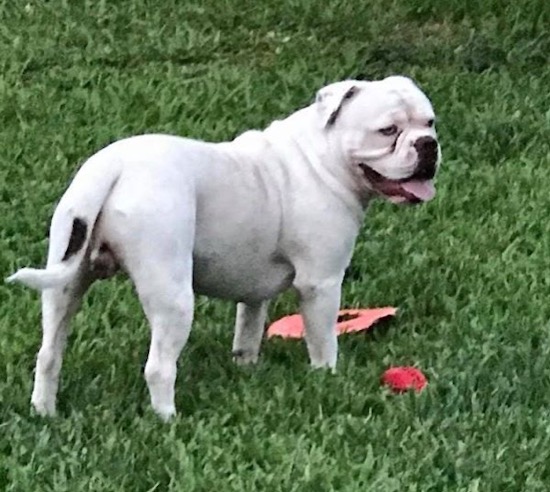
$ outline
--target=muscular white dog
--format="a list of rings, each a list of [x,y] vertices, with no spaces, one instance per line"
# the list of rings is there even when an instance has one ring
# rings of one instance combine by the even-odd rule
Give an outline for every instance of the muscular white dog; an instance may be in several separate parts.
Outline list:
[[[367,203],[376,194],[397,203],[419,203],[434,197],[433,180],[441,158],[434,125],[434,112],[428,97],[408,78],[396,76],[379,81],[341,81],[322,88],[313,103],[260,131],[248,131],[230,142],[210,143],[166,135],[142,135],[118,141],[97,152],[83,164],[57,206],[51,224],[49,249],[46,269],[23,268],[9,278],[42,291],[43,341],[37,357],[32,403],[39,414],[54,415],[62,357],[69,321],[93,280],[110,276],[120,267],[132,279],[151,328],[151,344],[144,372],[154,410],[165,420],[173,415],[177,359],[187,340],[193,318],[194,292],[238,302],[232,354],[239,363],[255,362],[258,358],[269,299],[292,286],[298,291],[306,329],[306,340],[311,366],[334,368],[337,360],[336,322],[342,283]]]

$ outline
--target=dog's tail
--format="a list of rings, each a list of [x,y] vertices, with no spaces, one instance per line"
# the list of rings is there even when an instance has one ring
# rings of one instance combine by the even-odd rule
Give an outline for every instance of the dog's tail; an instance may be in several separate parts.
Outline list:
[[[85,162],[77,173],[55,209],[50,228],[50,240],[47,264],[46,269],[23,268],[6,279],[7,283],[17,281],[38,290],[64,286],[71,282],[76,276],[87,249],[93,229],[99,214],[104,204],[121,173],[122,167],[120,160],[111,157],[111,153],[104,149],[93,156]]]

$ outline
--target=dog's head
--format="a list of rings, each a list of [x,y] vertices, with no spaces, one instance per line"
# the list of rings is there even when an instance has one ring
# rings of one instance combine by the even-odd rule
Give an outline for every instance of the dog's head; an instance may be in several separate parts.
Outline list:
[[[317,92],[316,103],[324,129],[333,144],[338,146],[349,166],[359,189],[373,192],[395,203],[419,203],[431,199],[435,194],[433,179],[440,164],[441,154],[434,125],[435,115],[430,100],[409,78],[398,76],[394,76],[378,81],[359,81],[349,80],[330,84]]]

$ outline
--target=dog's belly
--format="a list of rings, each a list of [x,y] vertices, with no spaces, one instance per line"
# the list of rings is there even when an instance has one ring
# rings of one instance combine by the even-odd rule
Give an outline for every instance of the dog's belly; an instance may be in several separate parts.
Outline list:
[[[256,302],[269,299],[275,296],[290,287],[294,278],[294,271],[293,266],[282,258],[275,255],[268,259],[251,256],[240,256],[236,254],[229,260],[213,253],[194,255],[193,280],[193,286],[196,293],[227,300],[232,300],[240,302]]]

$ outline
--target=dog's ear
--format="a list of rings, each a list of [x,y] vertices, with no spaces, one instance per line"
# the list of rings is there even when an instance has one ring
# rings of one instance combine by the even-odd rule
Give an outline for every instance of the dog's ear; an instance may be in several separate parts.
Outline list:
[[[330,127],[335,123],[344,104],[354,96],[359,89],[356,81],[341,81],[325,86],[317,92],[315,101],[322,120],[323,127]]]

